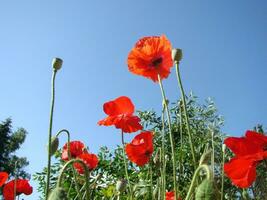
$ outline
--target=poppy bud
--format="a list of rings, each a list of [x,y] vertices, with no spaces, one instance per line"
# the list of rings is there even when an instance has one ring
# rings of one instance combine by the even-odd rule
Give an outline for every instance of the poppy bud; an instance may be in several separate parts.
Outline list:
[[[126,188],[127,184],[127,180],[123,179],[119,180],[118,180],[116,184],[116,190],[119,192],[123,192]]]
[[[172,58],[175,63],[178,63],[182,58],[182,50],[180,49],[172,49]]]
[[[54,70],[58,70],[62,67],[63,61],[62,59],[58,58],[54,58],[52,62],[52,65]]]
[[[59,141],[58,137],[52,137],[51,140],[51,151],[50,149],[51,156],[55,154],[57,150],[59,145]]]
[[[206,180],[203,180],[201,184],[198,186],[195,197],[195,200],[212,200],[216,199],[215,191],[213,183],[214,182],[208,179],[204,179]]]
[[[50,194],[48,198],[48,200],[67,200],[67,195],[64,189],[60,187],[56,187]]]

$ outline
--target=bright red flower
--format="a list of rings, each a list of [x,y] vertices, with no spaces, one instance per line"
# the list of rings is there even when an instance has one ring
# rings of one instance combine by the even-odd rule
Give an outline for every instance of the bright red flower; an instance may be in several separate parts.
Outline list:
[[[235,155],[229,162],[224,164],[224,170],[226,174],[231,180],[233,184],[241,188],[247,188],[255,181],[256,177],[256,167],[259,163],[261,161],[267,158],[267,136],[253,131],[247,131],[245,137],[237,138],[239,137],[231,137],[227,138],[224,142],[228,148],[230,148]]]
[[[86,153],[82,153],[84,154],[79,155],[77,158],[82,160],[87,166],[90,169],[88,170],[92,170],[96,168],[98,164],[98,157],[94,154]],[[74,163],[74,165],[75,169],[79,172],[77,173],[84,174],[84,170],[81,164],[77,163]]]
[[[166,200],[175,200],[175,195],[174,191],[170,191],[172,192],[166,192],[166,196],[165,194],[166,197]],[[183,200],[180,198],[176,199],[179,200]]]
[[[131,51],[128,56],[128,67],[129,71],[135,74],[143,76],[152,80],[156,83],[158,80],[158,73],[162,79],[167,78],[170,73],[170,69],[173,65],[173,62],[171,54],[172,49],[171,44],[164,34],[163,36],[158,36],[144,37],[139,40]]]
[[[139,121],[141,121],[139,117],[133,115],[134,111],[134,106],[132,102],[129,98],[125,96],[121,96],[114,100],[107,102],[103,105],[103,108],[104,112],[109,116],[104,119],[99,121],[98,124],[101,125],[108,126],[115,125],[116,128],[121,129],[125,133],[130,133],[135,132],[142,129],[143,128]]]
[[[8,173],[4,172],[0,172],[0,187],[2,187],[8,178]]]
[[[70,144],[70,154],[71,158],[75,158],[81,154],[87,152],[86,147],[81,141],[71,141]],[[69,159],[68,160],[68,155],[67,142],[63,147],[62,154],[61,156],[62,160],[68,161]]]
[[[135,136],[131,143],[127,144],[125,148],[127,156],[128,156],[129,160],[133,162],[139,166],[142,166],[149,162],[151,156],[153,152],[153,136],[152,132],[148,131],[144,131],[146,132],[141,132],[141,133]]]
[[[15,196],[22,194],[22,193],[26,195],[30,195],[31,194],[33,190],[32,185],[31,187],[28,181],[29,180],[21,179],[17,179],[9,182],[4,186],[3,191],[3,195],[5,200],[14,200],[15,198]],[[14,194],[15,180],[16,182],[16,194]]]

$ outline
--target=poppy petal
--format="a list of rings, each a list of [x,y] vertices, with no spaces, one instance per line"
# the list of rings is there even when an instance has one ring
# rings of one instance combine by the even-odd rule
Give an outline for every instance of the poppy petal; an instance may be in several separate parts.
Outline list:
[[[96,168],[97,167],[99,160],[98,162],[98,157],[94,154],[86,153],[82,153],[84,154],[79,155],[77,158],[81,159],[87,166],[89,170],[92,170]],[[83,174],[84,174],[84,169],[81,164],[77,163],[74,163],[73,165],[78,172],[78,173]]]
[[[132,102],[129,97],[123,96],[121,96],[114,100],[107,102],[103,105],[103,109],[106,114],[111,116],[123,114],[132,114],[134,111],[134,106]]]
[[[0,172],[0,187],[2,187],[8,178],[8,173],[4,172]]]
[[[70,154],[71,158],[75,158],[81,154],[87,152],[86,150],[86,146],[80,141],[71,141],[70,144]],[[68,157],[68,153],[67,142],[63,147],[62,151],[62,155],[61,156],[62,160],[68,161],[69,160]]]
[[[229,162],[224,164],[224,170],[226,174],[231,180],[233,184],[241,188],[247,188],[255,181],[256,177],[256,166],[258,162],[253,159],[248,159],[244,157],[239,158],[235,157],[236,158],[232,158]]]
[[[22,179],[18,179],[10,181],[4,186],[3,191],[3,195],[5,200],[14,200],[15,196],[19,195],[23,193],[23,194],[28,195],[32,194],[33,190],[32,186],[29,184],[28,180]],[[16,182],[16,194],[14,194],[15,180]]]
[[[129,160],[133,162],[139,166],[142,166],[148,163],[153,152],[153,136],[152,132],[146,131],[147,132],[142,132],[136,136],[135,137],[132,141],[132,142],[126,145],[125,150]]]
[[[140,75],[150,79],[157,83],[158,80],[158,73],[162,79],[167,78],[170,73],[170,69],[173,65],[173,61],[171,55],[171,51],[172,49],[171,44],[165,35],[161,35],[163,36],[158,36],[144,37],[139,40],[131,51],[128,56],[128,67],[129,71],[137,75]]]
[[[141,121],[139,117],[131,115],[125,115],[127,116],[122,116],[124,117],[120,119],[122,120],[117,120],[115,123],[115,127],[119,129],[123,129],[121,130],[125,133],[130,133],[135,132],[139,130],[142,130],[143,128],[141,124],[140,125],[140,121]]]

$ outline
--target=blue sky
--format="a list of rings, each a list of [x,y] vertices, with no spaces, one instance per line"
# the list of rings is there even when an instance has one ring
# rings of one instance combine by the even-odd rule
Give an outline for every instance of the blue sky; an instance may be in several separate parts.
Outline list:
[[[139,0],[131,1],[120,0],[114,1],[73,1],[53,0],[39,1],[27,0],[23,1],[0,1],[0,72],[1,76],[0,83],[2,94],[0,101],[0,121],[12,116],[14,128],[23,127],[29,132],[27,139],[18,154],[29,157],[30,165],[27,169],[31,173],[41,170],[46,164],[46,151],[50,98],[51,61],[53,57],[61,57],[64,61],[63,69],[59,71],[56,82],[56,100],[53,133],[63,128],[69,129],[72,139],[82,140],[89,146],[91,151],[97,152],[100,146],[105,145],[112,148],[119,143],[120,139],[118,131],[110,127],[97,127],[97,121],[105,116],[102,110],[102,103],[122,95],[131,97],[137,109],[159,109],[161,104],[161,98],[158,85],[147,79],[130,74],[127,68],[126,61],[128,53],[138,38],[145,36],[166,34],[174,47],[183,49],[184,55],[181,65],[181,70],[184,86],[187,93],[192,90],[202,100],[208,97],[214,98],[220,114],[225,117],[225,132],[232,135],[240,135],[257,123],[261,123],[267,126],[267,106],[266,102],[267,94],[267,36],[267,2],[263,0],[252,1],[248,0],[227,1],[205,0],[201,1],[183,0],[171,0],[167,1],[151,0],[143,1]],[[173,69],[169,78],[163,82],[170,101],[180,98]],[[37,199],[36,193],[26,199]],[[61,146],[66,140],[62,137]]]

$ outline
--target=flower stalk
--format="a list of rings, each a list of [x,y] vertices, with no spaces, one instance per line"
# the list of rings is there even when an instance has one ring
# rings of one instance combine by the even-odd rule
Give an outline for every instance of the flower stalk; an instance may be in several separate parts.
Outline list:
[[[167,101],[164,89],[162,83],[160,75],[158,73],[158,80],[162,96],[163,100],[163,104],[165,108],[167,115],[167,119],[169,131],[169,134],[171,146],[172,157],[173,173],[173,184],[175,196],[175,199],[177,199],[177,194],[176,177],[176,161],[174,147],[174,142],[172,132],[171,125],[171,121],[170,112],[169,110]]]
[[[195,151],[192,138],[190,127],[188,114],[187,109],[186,103],[185,94],[182,83],[181,78],[180,72],[179,69],[179,61],[175,61],[176,70],[176,74],[182,98],[183,112],[184,110],[185,117],[186,127],[189,138],[189,140],[191,151],[192,156],[194,165],[195,170],[196,168],[196,164]]]

